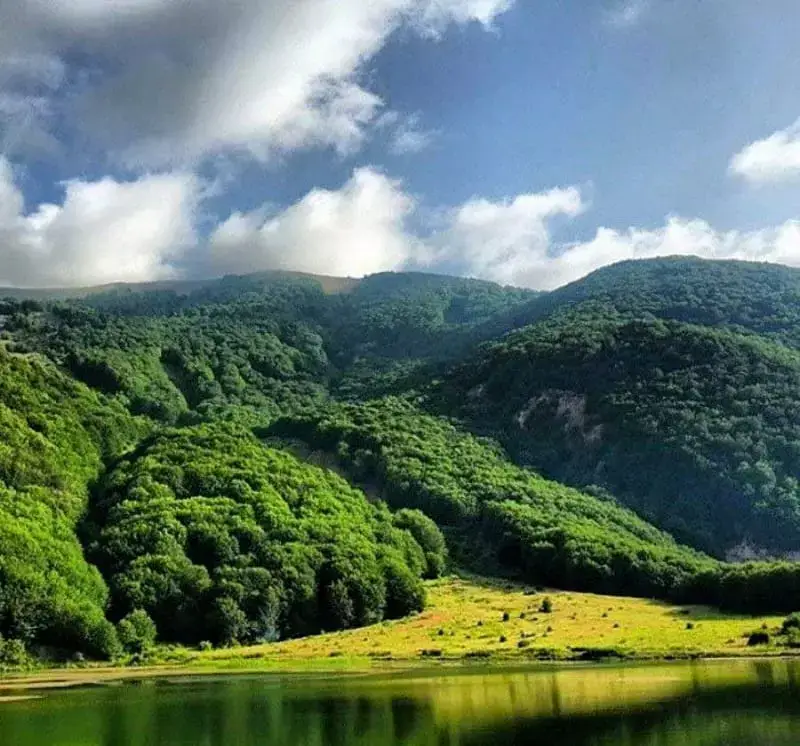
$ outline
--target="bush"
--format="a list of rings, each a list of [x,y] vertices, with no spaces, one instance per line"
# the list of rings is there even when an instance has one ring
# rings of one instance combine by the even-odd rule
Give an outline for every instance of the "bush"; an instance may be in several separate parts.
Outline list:
[[[795,649],[800,648],[800,630],[795,629],[791,629],[787,635],[786,645],[790,648]]]
[[[425,649],[420,652],[421,657],[431,657],[435,658],[442,657],[443,653],[442,649]]]
[[[792,630],[800,630],[800,613],[795,612],[784,619],[781,630],[782,634],[788,634]]]
[[[117,633],[120,642],[125,652],[136,655],[141,655],[154,646],[156,639],[156,626],[148,614],[140,608],[132,612],[122,619],[117,626]]]
[[[770,644],[771,639],[769,633],[761,630],[749,634],[747,645],[751,647]]]
[[[545,597],[541,603],[539,610],[540,613],[544,613],[548,614],[553,612],[553,606],[552,601],[549,597]]]
[[[0,671],[25,669],[31,665],[32,660],[28,653],[24,643],[20,640],[14,639],[4,640],[0,636]]]

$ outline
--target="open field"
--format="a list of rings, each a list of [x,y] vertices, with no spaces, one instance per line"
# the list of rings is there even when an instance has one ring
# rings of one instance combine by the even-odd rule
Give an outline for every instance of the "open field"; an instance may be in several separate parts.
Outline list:
[[[559,591],[539,591],[482,579],[450,578],[428,583],[428,607],[424,613],[403,620],[382,623],[371,627],[258,646],[201,651],[178,648],[158,648],[143,666],[70,668],[0,680],[0,692],[27,686],[45,688],[159,675],[171,676],[238,671],[288,673],[360,673],[378,670],[402,670],[414,667],[473,663],[520,664],[538,660],[562,661],[613,658],[649,660],[680,658],[784,655],[793,652],[774,639],[784,617],[751,617],[726,614],[701,606],[678,607],[650,600]],[[748,647],[747,634],[765,627],[772,635],[772,644]],[[545,598],[552,602],[550,613],[541,611]]]
[[[222,661],[235,657],[274,662],[297,662],[339,657],[391,661],[407,661],[421,658],[462,659],[571,659],[593,657],[593,651],[614,651],[623,657],[640,658],[751,655],[783,650],[775,645],[748,647],[746,635],[765,626],[773,633],[780,627],[783,616],[754,617],[725,614],[705,606],[678,607],[650,600],[556,591],[537,591],[481,579],[450,578],[429,583],[427,611],[411,618],[365,628],[237,650],[221,650],[198,654],[197,662]],[[545,598],[552,602],[552,612],[540,611]]]

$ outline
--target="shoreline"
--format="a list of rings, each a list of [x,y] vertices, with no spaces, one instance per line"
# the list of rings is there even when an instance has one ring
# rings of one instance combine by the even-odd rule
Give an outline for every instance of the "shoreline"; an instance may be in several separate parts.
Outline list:
[[[102,686],[111,686],[140,681],[156,681],[200,679],[219,677],[262,677],[287,678],[292,681],[381,677],[431,676],[464,673],[502,673],[518,671],[542,672],[552,670],[598,669],[616,667],[640,668],[650,666],[665,666],[691,663],[710,664],[800,660],[800,653],[788,651],[761,652],[750,654],[705,654],[616,657],[592,660],[578,658],[542,659],[518,656],[493,660],[451,659],[426,660],[415,659],[380,662],[358,659],[346,660],[335,666],[327,659],[308,661],[285,661],[285,666],[277,666],[270,661],[242,665],[242,660],[229,660],[230,665],[180,665],[158,664],[142,666],[96,666],[53,668],[31,672],[0,674],[0,704],[38,698],[35,694],[17,694],[21,692],[41,692]]]
[[[113,663],[91,662],[48,667],[48,662],[0,675],[0,697],[37,690],[110,685],[126,681],[234,675],[290,677],[294,680],[311,677],[406,676],[421,672],[493,671],[583,666],[632,666],[678,662],[800,658],[800,648],[789,647],[791,641],[781,632],[784,616],[739,616],[703,606],[678,606],[646,599],[540,589],[533,593],[523,586],[475,577],[451,577],[427,582],[428,604],[425,611],[399,620],[381,622],[372,626],[264,644],[198,650],[179,646],[161,645],[150,650],[138,661],[126,657]],[[767,644],[751,645],[752,632],[766,633]]]

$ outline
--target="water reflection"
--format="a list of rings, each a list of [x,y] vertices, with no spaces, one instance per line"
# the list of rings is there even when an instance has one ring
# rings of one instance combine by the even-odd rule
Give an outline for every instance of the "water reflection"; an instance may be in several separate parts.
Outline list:
[[[158,682],[47,694],[40,700],[0,704],[0,743],[18,746],[291,746],[387,746],[408,745],[497,746],[504,743],[555,743],[567,746],[671,746],[681,744],[704,746],[794,746],[800,742],[800,665],[790,661],[739,661],[726,663],[594,668],[526,672],[400,677],[370,677],[330,681],[264,678],[208,680],[178,683]]]

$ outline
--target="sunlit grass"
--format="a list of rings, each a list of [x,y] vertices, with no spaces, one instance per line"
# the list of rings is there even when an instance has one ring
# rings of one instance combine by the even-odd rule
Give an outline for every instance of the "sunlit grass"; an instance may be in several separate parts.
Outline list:
[[[730,615],[702,606],[678,607],[652,600],[555,591],[541,591],[479,579],[449,578],[429,583],[427,611],[405,620],[381,623],[372,627],[247,648],[215,650],[191,656],[197,664],[235,660],[292,668],[313,662],[335,669],[359,661],[381,662],[423,660],[509,660],[594,658],[609,655],[636,658],[749,655],[779,651],[775,645],[748,647],[747,634],[763,627],[775,632],[782,622],[781,616],[757,617]],[[553,603],[549,614],[541,610],[546,597]]]

